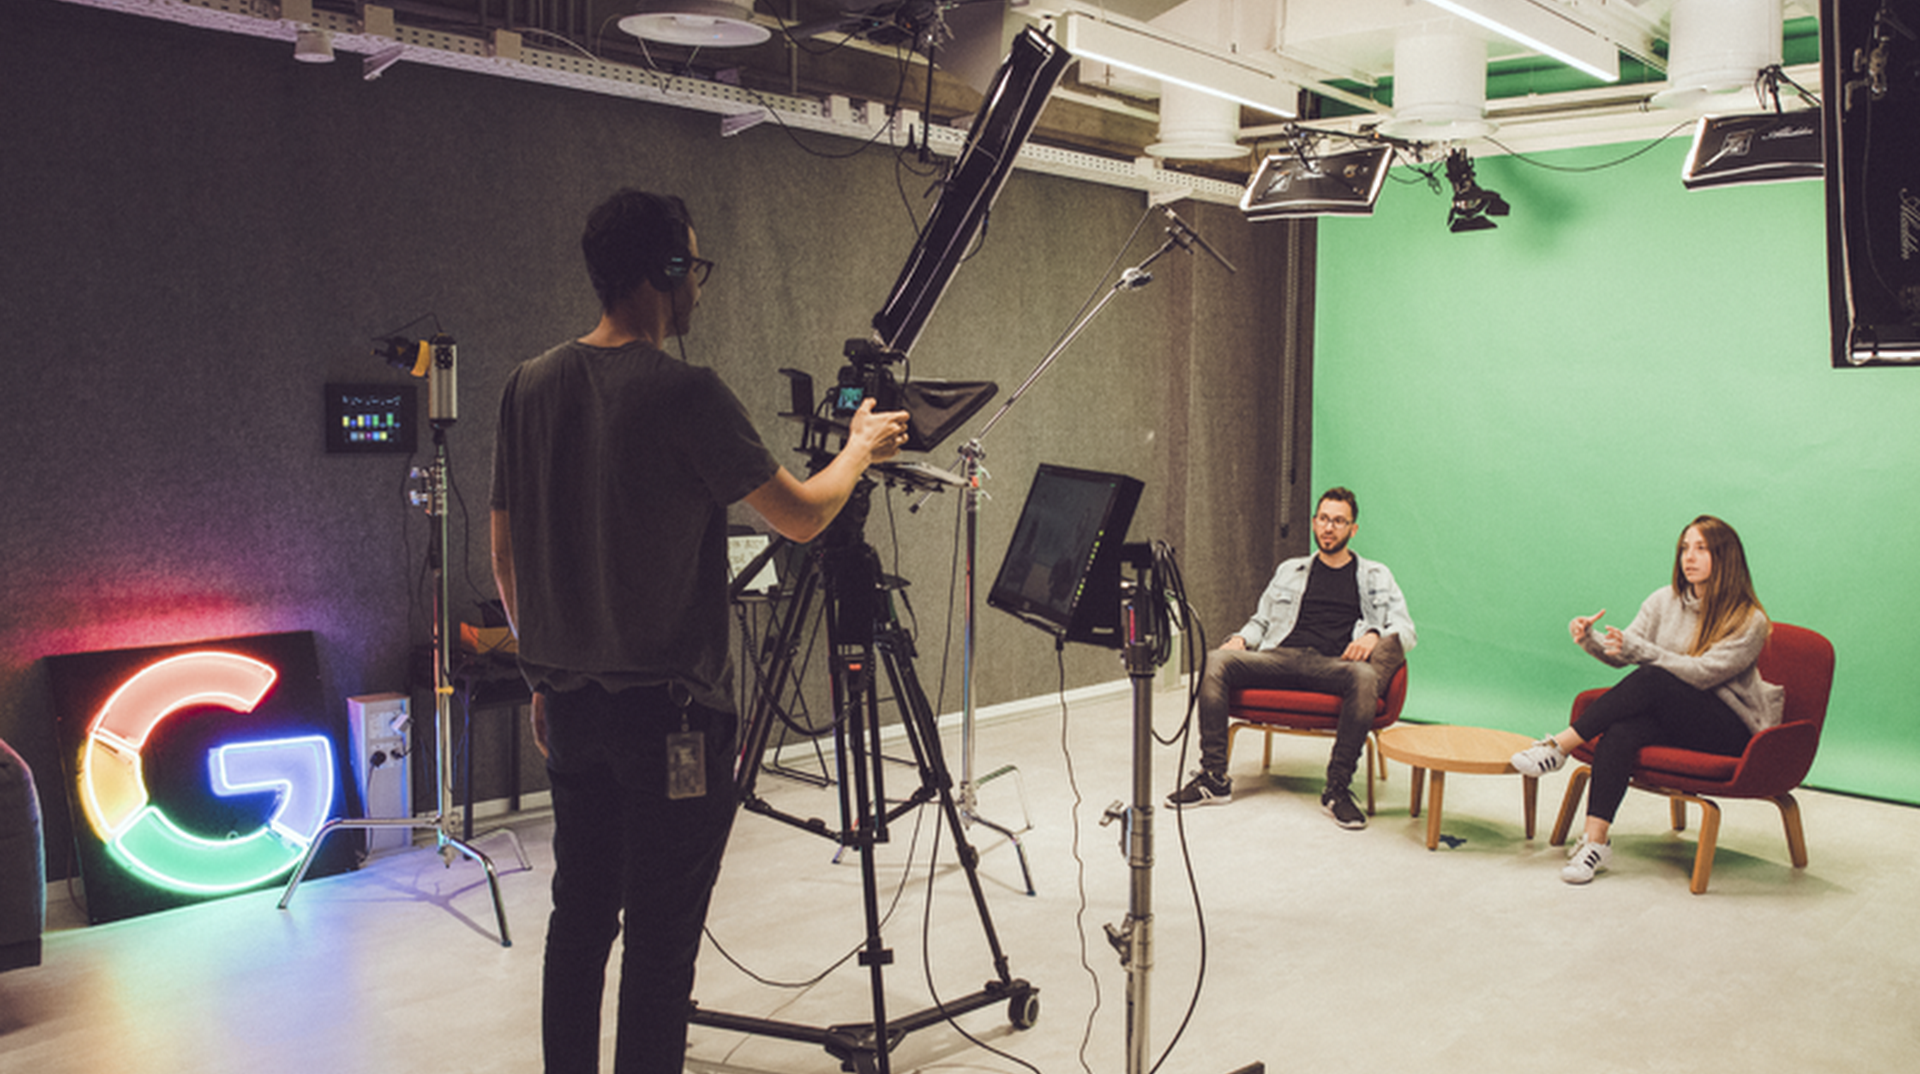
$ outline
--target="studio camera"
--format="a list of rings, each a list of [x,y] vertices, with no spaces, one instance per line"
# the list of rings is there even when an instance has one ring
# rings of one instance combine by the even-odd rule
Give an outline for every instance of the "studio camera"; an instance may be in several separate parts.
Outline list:
[[[842,353],[850,362],[838,371],[835,387],[830,391],[828,402],[835,419],[849,419],[868,397],[876,401],[875,410],[883,412],[904,409],[906,405],[905,395],[890,366],[905,359],[903,354],[885,349],[869,339],[850,339],[846,343]]]
[[[797,369],[783,368],[779,371],[789,379],[792,404],[784,416],[806,424],[808,443],[802,449],[825,454],[825,435],[845,432],[850,421],[865,399],[874,398],[876,412],[903,410],[909,414],[908,437],[902,448],[916,453],[934,449],[982,407],[998,391],[994,382],[896,377],[892,365],[903,362],[906,356],[868,340],[848,340],[843,352],[850,362],[840,370],[816,407],[812,376]]]

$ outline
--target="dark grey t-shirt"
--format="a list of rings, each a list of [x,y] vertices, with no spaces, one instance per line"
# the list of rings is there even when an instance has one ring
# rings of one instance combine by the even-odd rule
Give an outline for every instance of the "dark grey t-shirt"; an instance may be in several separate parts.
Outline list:
[[[523,363],[511,375],[502,396],[494,459],[491,507],[510,513],[521,665],[530,685],[560,690],[596,683],[613,690],[672,681],[683,682],[703,705],[732,710],[727,607],[726,508],[771,478],[778,466],[760,439],[740,402],[712,370],[690,366],[644,343],[608,349],[573,342]]]

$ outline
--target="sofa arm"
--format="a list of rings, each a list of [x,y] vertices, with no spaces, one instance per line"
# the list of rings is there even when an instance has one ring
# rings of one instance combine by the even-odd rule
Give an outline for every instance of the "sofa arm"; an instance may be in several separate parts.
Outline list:
[[[22,759],[4,741],[0,741],[0,971],[40,964],[45,917],[46,879],[43,822],[32,774]]]

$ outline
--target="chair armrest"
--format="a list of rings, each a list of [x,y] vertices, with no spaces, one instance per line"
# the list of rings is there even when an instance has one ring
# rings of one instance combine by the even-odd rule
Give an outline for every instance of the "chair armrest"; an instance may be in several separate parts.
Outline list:
[[[1576,722],[1584,712],[1586,708],[1602,695],[1606,693],[1609,688],[1593,688],[1581,692],[1574,698],[1569,719],[1569,726]]]
[[[1792,790],[1805,778],[1815,757],[1820,730],[1816,723],[1796,721],[1764,730],[1752,736],[1725,793],[1763,797],[1772,797]]]

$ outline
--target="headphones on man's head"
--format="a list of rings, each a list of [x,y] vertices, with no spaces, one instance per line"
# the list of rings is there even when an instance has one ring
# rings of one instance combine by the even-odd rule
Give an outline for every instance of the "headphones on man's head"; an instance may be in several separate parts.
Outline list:
[[[649,194],[645,196],[664,219],[678,225],[674,246],[654,264],[647,268],[645,278],[657,290],[663,294],[671,293],[680,286],[690,272],[694,258],[691,252],[691,229],[688,214],[683,203],[676,197]]]

